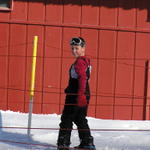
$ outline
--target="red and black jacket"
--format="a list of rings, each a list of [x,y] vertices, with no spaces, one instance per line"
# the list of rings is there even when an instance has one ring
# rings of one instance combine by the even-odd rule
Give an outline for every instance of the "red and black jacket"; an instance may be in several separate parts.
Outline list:
[[[88,81],[90,77],[91,67],[90,63],[90,59],[84,56],[81,56],[76,59],[75,63],[71,65],[69,72],[69,76],[70,76],[68,85],[66,89],[65,88],[65,92],[67,95],[71,95],[75,96],[85,94],[88,101],[90,97],[90,90]]]

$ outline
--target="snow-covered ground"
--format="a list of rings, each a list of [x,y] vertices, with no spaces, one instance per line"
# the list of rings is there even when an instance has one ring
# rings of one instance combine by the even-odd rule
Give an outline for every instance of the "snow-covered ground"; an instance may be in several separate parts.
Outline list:
[[[4,128],[0,128],[0,150],[57,150],[52,146],[56,145],[57,138],[60,119],[60,116],[55,114],[46,115],[42,115],[32,114],[32,128],[40,128],[38,129],[32,129],[31,132],[32,136],[30,138],[27,134],[28,114],[16,112],[8,111],[0,111],[0,126]],[[112,120],[94,119],[96,118],[87,117],[91,129],[108,129],[110,131],[100,130],[101,131],[96,130],[92,130],[92,134],[94,137],[95,143],[97,150],[150,150],[150,126],[150,121],[128,121]],[[76,130],[73,130],[72,135],[71,141],[72,141],[71,147],[78,145],[79,143],[78,135]],[[113,131],[109,129],[132,130],[137,130],[135,131]],[[22,127],[20,128],[7,128],[5,127]],[[149,130],[149,131],[136,131],[139,130]],[[73,129],[76,129],[75,125]],[[46,129],[40,129],[42,128],[48,128]]]

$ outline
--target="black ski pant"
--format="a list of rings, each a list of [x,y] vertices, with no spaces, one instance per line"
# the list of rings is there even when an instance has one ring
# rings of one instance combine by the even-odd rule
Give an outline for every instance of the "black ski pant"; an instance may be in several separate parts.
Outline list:
[[[76,104],[76,96],[68,95],[66,97],[66,101],[63,112],[61,118],[60,128],[59,132],[58,141],[58,146],[59,144],[59,139],[62,139],[64,136],[64,140],[67,139],[66,144],[68,140],[68,146],[70,142],[71,130],[72,132],[73,123],[75,123],[78,129],[79,138],[82,140],[85,138],[91,137],[91,134],[87,119],[86,120],[88,106],[84,107],[78,107]]]

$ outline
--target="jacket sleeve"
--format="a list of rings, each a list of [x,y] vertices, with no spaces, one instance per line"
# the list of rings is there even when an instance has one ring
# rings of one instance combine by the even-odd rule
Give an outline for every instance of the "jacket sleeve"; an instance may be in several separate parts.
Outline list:
[[[75,64],[75,70],[78,75],[78,87],[79,85],[78,90],[78,95],[83,95],[85,93],[86,87],[86,73],[87,65],[85,61],[83,59],[79,58],[78,58]]]

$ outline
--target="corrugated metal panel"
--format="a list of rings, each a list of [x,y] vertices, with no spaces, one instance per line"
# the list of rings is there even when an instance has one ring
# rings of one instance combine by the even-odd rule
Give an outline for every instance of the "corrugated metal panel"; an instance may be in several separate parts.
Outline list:
[[[22,1],[14,1],[14,3],[13,7],[14,5],[13,10],[11,13],[11,17],[10,15],[11,20],[17,20],[22,21],[20,20],[25,21],[26,21],[28,17],[27,13],[28,15],[28,4]]]
[[[26,33],[25,26],[21,25],[12,24],[10,27],[9,47],[8,64],[8,103],[8,109],[18,111],[24,111],[24,98],[25,80],[25,62],[26,40]],[[17,37],[16,35],[17,32]]]
[[[70,5],[66,4],[71,0],[64,0],[63,3],[64,1],[64,5],[63,14],[64,12],[63,16],[64,14],[63,19],[63,23],[72,24],[80,24],[81,22],[81,6],[79,5],[80,6],[76,5],[72,5],[68,4]],[[76,0],[76,3],[79,4],[80,4],[80,0]]]
[[[100,10],[99,6],[100,2],[99,0],[93,0],[95,1],[91,1],[91,3],[92,5],[92,3],[96,5],[94,7],[91,5],[86,5],[82,5],[82,14],[81,18],[82,16],[81,23],[83,24],[91,26],[92,25],[99,25],[99,20],[100,20],[99,16]],[[86,0],[82,0],[81,3],[84,3],[82,4],[86,3]]]
[[[117,7],[114,6],[116,6],[118,1],[116,0],[111,1],[103,0],[101,1],[101,5],[102,7],[100,9],[100,25],[104,27],[108,27],[113,26],[111,27],[117,26],[117,22],[118,12]],[[104,7],[107,6],[109,7]]]
[[[119,17],[118,21],[118,25],[121,27],[126,27],[126,28],[130,27],[131,28],[135,28],[136,24],[136,18],[137,20],[136,15],[136,4],[137,0],[132,0],[128,1],[128,2],[123,0],[119,0],[119,5],[122,7],[119,7],[119,13],[118,17]]]
[[[7,88],[7,81],[8,77],[7,79],[8,67],[8,53],[9,45],[8,47],[9,39],[9,25],[7,24],[0,24],[0,36],[1,34],[0,39],[0,63],[1,61],[0,65],[1,63],[0,72],[1,72],[0,79],[0,87],[2,88]],[[6,90],[8,89],[4,89]]]
[[[45,20],[45,14],[46,16],[45,11],[45,4],[44,6],[45,2],[43,2],[39,3],[35,1],[33,3],[32,1],[28,3],[28,20],[32,22],[34,22],[43,23]]]
[[[55,24],[61,24],[63,19],[63,14],[62,16],[63,12],[63,1],[61,0],[55,0],[55,4],[52,5],[51,2],[52,4],[53,0],[49,0],[47,1],[46,10],[46,14],[45,19],[46,17],[46,23]]]
[[[132,119],[139,119],[139,116],[143,117],[143,111],[146,109],[144,108],[143,110],[144,101],[144,97],[145,97],[144,93],[145,87],[145,65],[147,60],[149,60],[150,54],[149,50],[150,46],[149,47],[150,34],[138,33],[136,35],[136,54],[135,59],[136,57],[135,64],[135,70],[134,87],[134,93],[135,97],[133,101],[133,115],[136,116]],[[139,115],[136,114],[138,113]]]
[[[45,105],[47,107],[46,105],[52,106],[53,108],[53,105],[57,107],[57,112],[53,112],[54,113],[59,113],[58,109],[59,107],[58,103],[59,105],[60,96],[59,98],[60,88],[60,79],[61,73],[60,75],[61,69],[61,60],[58,58],[45,58],[44,65],[44,82],[43,86],[44,90],[43,96],[44,95],[43,101],[43,105]],[[43,108],[43,112],[49,112],[48,113],[52,112],[51,110],[50,108],[51,108],[50,106],[49,109],[46,111],[44,107]]]
[[[1,34],[0,39],[0,56],[4,56],[2,55],[7,56],[8,54],[8,49],[9,45],[8,47],[9,41],[9,25],[7,24],[0,24],[0,36]]]
[[[45,113],[59,113],[60,95],[59,93],[61,92],[60,88],[61,84],[60,85],[61,79],[61,62],[62,52],[61,48],[62,44],[62,28],[54,27],[46,27],[45,43],[45,47],[44,58],[45,56],[44,63],[44,71],[43,90],[44,91],[43,98],[43,102],[42,112]],[[52,107],[53,109],[50,108]]]
[[[99,41],[100,45],[99,47],[99,51],[98,70],[98,76],[97,95],[98,93],[97,101],[98,107],[96,107],[96,116],[99,117],[113,118],[114,99],[115,77],[116,68],[115,65],[116,47],[116,32],[112,31],[102,31],[104,30],[100,31],[100,37]],[[105,111],[106,109],[107,111],[107,112]],[[111,52],[110,50],[111,48]]]
[[[1,73],[0,78],[0,96],[1,94],[0,101],[0,109],[6,110],[7,108],[7,91],[8,75],[7,77],[8,73],[8,53],[9,45],[8,47],[9,39],[9,25],[7,24],[0,24],[0,36],[1,34],[0,39],[0,65],[1,63],[0,70]]]
[[[114,116],[115,119],[119,119],[121,117],[124,119],[131,119],[132,113],[132,107],[133,95],[134,73],[134,59],[135,55],[134,51],[135,45],[135,33],[125,32],[118,32],[117,53],[117,60],[116,77],[115,96],[115,108],[116,110]],[[123,109],[127,111],[126,113],[121,113],[120,110],[122,111]]]

